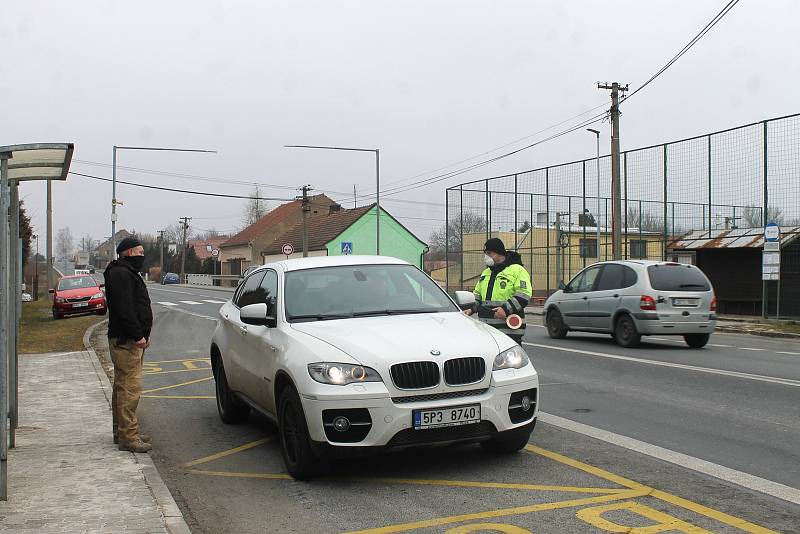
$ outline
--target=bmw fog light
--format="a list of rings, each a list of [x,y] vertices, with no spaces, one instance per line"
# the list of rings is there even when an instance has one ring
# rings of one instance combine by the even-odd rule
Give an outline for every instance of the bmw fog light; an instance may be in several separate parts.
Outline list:
[[[529,396],[526,395],[522,397],[521,402],[522,411],[527,412],[531,409],[532,402]]]
[[[333,425],[335,429],[340,432],[345,432],[349,430],[351,425],[349,419],[343,416],[337,416],[333,421]]]

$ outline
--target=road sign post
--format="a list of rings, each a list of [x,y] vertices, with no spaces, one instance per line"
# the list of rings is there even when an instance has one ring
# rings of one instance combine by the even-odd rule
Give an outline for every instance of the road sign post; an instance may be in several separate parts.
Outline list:
[[[341,242],[341,254],[344,255],[352,255],[353,253],[353,243],[351,242]]]
[[[768,282],[773,281],[777,281],[777,291],[776,316],[780,316],[780,280],[781,258],[780,245],[781,235],[780,228],[776,223],[772,222],[765,226],[764,231],[764,244],[762,254],[762,284],[764,284],[762,311],[762,315],[765,319],[768,315]]]
[[[283,254],[287,257],[287,260],[294,252],[294,248],[292,244],[287,243],[283,245],[282,250]]]

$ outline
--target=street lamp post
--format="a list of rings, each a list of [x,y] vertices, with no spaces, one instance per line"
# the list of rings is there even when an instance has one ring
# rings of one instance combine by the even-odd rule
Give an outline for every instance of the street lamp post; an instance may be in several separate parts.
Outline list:
[[[119,146],[113,145],[112,168],[112,196],[111,233],[111,248],[109,261],[113,260],[116,252],[116,223],[117,219],[116,208],[116,204],[123,204],[116,199],[116,168],[117,150],[130,150],[153,151],[184,152],[211,153],[216,153],[216,150],[188,149],[177,148],[155,147],[127,146]]]
[[[601,261],[600,244],[600,238],[601,234],[599,225],[601,209],[600,196],[600,191],[601,187],[600,180],[599,157],[600,153],[600,133],[598,130],[587,128],[587,131],[594,133],[596,136],[597,143],[596,156],[596,171],[597,193],[597,199],[596,224],[597,231],[596,236],[596,243],[597,262]]]
[[[372,152],[375,154],[376,170],[376,254],[380,255],[380,215],[381,211],[380,206],[380,170],[379,149],[371,149],[344,147],[321,146],[303,145],[284,145],[285,147],[290,148],[320,149],[327,150],[352,151],[361,152]]]

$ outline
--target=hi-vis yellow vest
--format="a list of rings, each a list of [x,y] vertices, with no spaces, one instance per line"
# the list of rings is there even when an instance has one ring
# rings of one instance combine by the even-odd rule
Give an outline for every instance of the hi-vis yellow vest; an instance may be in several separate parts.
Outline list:
[[[522,265],[513,264],[494,274],[491,268],[487,268],[483,271],[474,291],[478,304],[478,318],[483,322],[487,323],[508,335],[517,336],[523,335],[525,331],[525,322],[520,329],[514,330],[507,327],[505,319],[495,319],[491,310],[501,306],[505,311],[507,316],[514,314],[524,317],[524,310],[531,298],[532,292],[530,275]]]

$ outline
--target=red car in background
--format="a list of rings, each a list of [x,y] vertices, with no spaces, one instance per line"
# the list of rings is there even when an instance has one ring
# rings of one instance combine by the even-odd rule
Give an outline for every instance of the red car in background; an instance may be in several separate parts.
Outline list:
[[[105,295],[102,289],[105,284],[100,284],[90,275],[73,275],[62,277],[59,281],[56,289],[51,289],[50,292],[54,294],[52,311],[54,319],[60,319],[67,315],[75,314],[94,313],[98,315],[105,315],[107,311]]]

